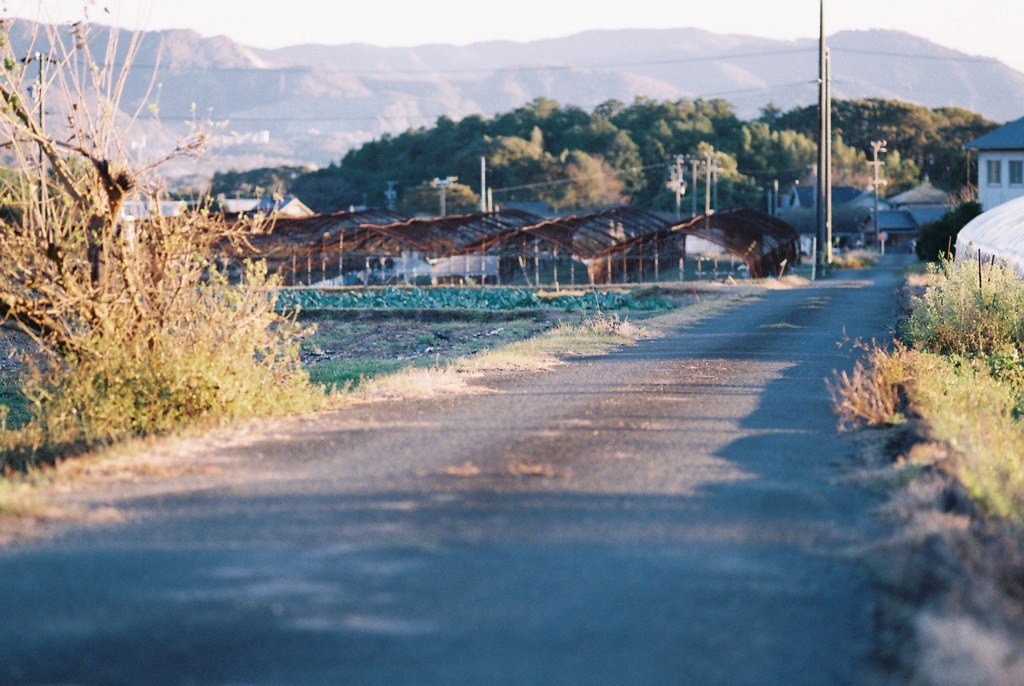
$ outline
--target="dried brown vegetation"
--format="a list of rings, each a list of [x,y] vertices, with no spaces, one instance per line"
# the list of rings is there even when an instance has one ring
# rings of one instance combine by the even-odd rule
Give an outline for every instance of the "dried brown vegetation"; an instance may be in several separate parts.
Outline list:
[[[88,25],[78,24],[69,40],[55,28],[36,36],[35,71],[5,40],[10,24],[0,25],[0,140],[7,169],[0,171],[0,318],[32,336],[39,350],[21,384],[34,414],[29,426],[1,435],[8,461],[30,462],[42,452],[170,430],[195,421],[310,407],[316,395],[299,367],[294,326],[276,315],[263,270],[250,266],[241,284],[231,284],[209,257],[215,245],[242,240],[255,226],[229,226],[201,210],[175,217],[152,216],[144,220],[126,221],[121,210],[130,196],[155,203],[162,198],[158,179],[151,174],[163,159],[141,167],[130,162],[122,136],[126,123],[118,105],[137,44],[119,45],[114,31],[105,55],[92,55],[83,34]],[[197,131],[168,156],[195,154],[202,148],[203,135]],[[29,103],[34,99],[63,114],[47,126]]]

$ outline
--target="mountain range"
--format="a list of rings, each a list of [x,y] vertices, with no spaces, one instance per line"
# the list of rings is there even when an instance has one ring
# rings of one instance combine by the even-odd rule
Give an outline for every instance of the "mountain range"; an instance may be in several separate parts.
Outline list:
[[[141,157],[151,149],[155,156],[190,123],[197,121],[213,132],[211,153],[200,166],[182,163],[172,173],[209,173],[214,169],[295,164],[321,165],[339,159],[345,151],[373,137],[433,124],[440,115],[456,119],[472,114],[495,115],[541,97],[589,109],[607,100],[721,98],[731,102],[740,116],[749,119],[770,102],[783,110],[816,102],[817,39],[785,41],[684,28],[656,30],[606,30],[526,43],[499,41],[460,46],[428,45],[406,48],[385,48],[362,44],[294,46],[271,50],[249,48],[224,37],[205,38],[189,30],[143,32],[126,91],[124,110],[142,112],[129,135]],[[1024,116],[1024,74],[996,60],[968,55],[905,32],[875,30],[840,32],[829,37],[835,98],[884,97],[933,107],[958,106],[1001,122]],[[92,25],[88,40],[97,54],[102,54],[113,29]],[[11,42],[28,44],[29,22],[12,27]],[[130,36],[120,30],[121,53]]]

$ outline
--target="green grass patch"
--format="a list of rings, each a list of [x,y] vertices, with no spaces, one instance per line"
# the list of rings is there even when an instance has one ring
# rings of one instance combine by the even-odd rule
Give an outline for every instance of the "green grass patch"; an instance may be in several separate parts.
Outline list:
[[[31,418],[28,400],[21,389],[18,374],[7,371],[0,380],[0,418],[4,418],[7,429],[19,429],[28,423]],[[1,427],[5,422],[0,422]]]
[[[382,361],[374,359],[359,358],[355,359],[345,359],[331,360],[316,364],[310,367],[309,372],[311,381],[322,386],[329,391],[342,391],[355,388],[366,380],[380,376],[393,373],[410,364],[406,363]]]

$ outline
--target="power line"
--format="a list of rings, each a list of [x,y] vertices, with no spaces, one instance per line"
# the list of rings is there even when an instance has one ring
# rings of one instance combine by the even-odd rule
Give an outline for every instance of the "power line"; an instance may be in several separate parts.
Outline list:
[[[602,173],[583,177],[561,179],[511,186],[491,188],[495,192],[507,192],[569,184],[574,183],[580,180],[586,180],[607,177],[609,173]],[[670,162],[661,162],[640,166],[636,166],[621,170],[612,170],[612,174],[617,176],[622,174],[669,166]]]
[[[129,64],[131,68],[162,70],[174,73],[200,73],[215,72],[272,73],[285,72],[306,73],[320,67],[327,67],[345,74],[355,76],[379,76],[412,75],[491,73],[509,73],[543,71],[565,71],[581,69],[602,69],[626,67],[655,66],[722,61],[734,59],[746,59],[806,53],[808,49],[786,49],[779,50],[682,57],[657,60],[632,61],[583,64],[520,65],[497,67],[399,69],[349,70],[326,64],[310,65],[293,65],[278,67],[237,66],[233,67],[168,67],[158,64]],[[124,68],[124,63],[107,63],[105,67]]]
[[[293,65],[274,67],[245,66],[177,67],[158,64],[135,64],[127,65],[133,68],[180,74],[221,72],[226,73],[264,73],[270,75],[284,73],[306,74],[322,67],[351,76],[389,76],[451,74],[506,73],[607,69],[701,63],[813,53],[815,48],[791,48],[793,49],[756,51],[652,60],[570,64],[524,65],[494,67],[347,70],[327,64]],[[917,60],[949,62],[999,64],[1000,60],[993,57],[958,55],[941,56],[901,51],[887,51],[856,48],[833,48],[833,55],[852,54],[882,57],[894,57]],[[124,68],[125,63],[107,63],[104,67]]]
[[[967,63],[971,62],[1001,64],[1000,60],[994,57],[974,56],[963,55],[959,56],[949,56],[927,55],[916,53],[893,51],[884,51],[850,48],[832,48],[832,55],[847,53],[883,57],[899,57],[918,60],[952,62],[960,62]]]
[[[394,120],[399,119],[432,121],[444,116],[450,116],[447,112],[435,115],[397,115],[347,116],[335,115],[313,116],[309,115],[301,116],[226,116],[222,117],[170,116],[140,117],[140,121],[213,121],[258,123],[263,122],[321,122]],[[727,96],[770,92],[815,84],[815,81],[800,81],[789,83],[753,88],[697,94],[684,98],[692,100],[723,97]],[[609,101],[605,100],[601,102],[581,104],[566,103],[566,105],[587,108],[595,108]],[[480,113],[471,113],[464,116],[482,115]]]

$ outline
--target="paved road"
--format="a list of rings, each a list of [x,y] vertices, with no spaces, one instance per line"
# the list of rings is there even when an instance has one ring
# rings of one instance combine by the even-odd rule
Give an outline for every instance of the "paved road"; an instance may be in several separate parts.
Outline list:
[[[327,416],[300,437],[282,435],[243,450],[254,474],[237,482],[122,501],[135,515],[126,525],[68,532],[56,539],[0,552],[0,683],[23,684],[786,684],[853,684],[871,668],[874,592],[870,574],[850,550],[873,535],[872,495],[836,481],[853,462],[851,446],[836,434],[823,379],[835,368],[850,365],[851,348],[836,345],[846,337],[884,337],[895,309],[896,270],[890,268],[842,275],[806,289],[770,292],[695,326],[608,356],[580,360],[550,373],[503,381],[497,392],[435,402],[380,405]],[[450,477],[444,469],[470,460],[480,468],[478,477]],[[545,467],[546,478],[513,473],[516,462]]]

